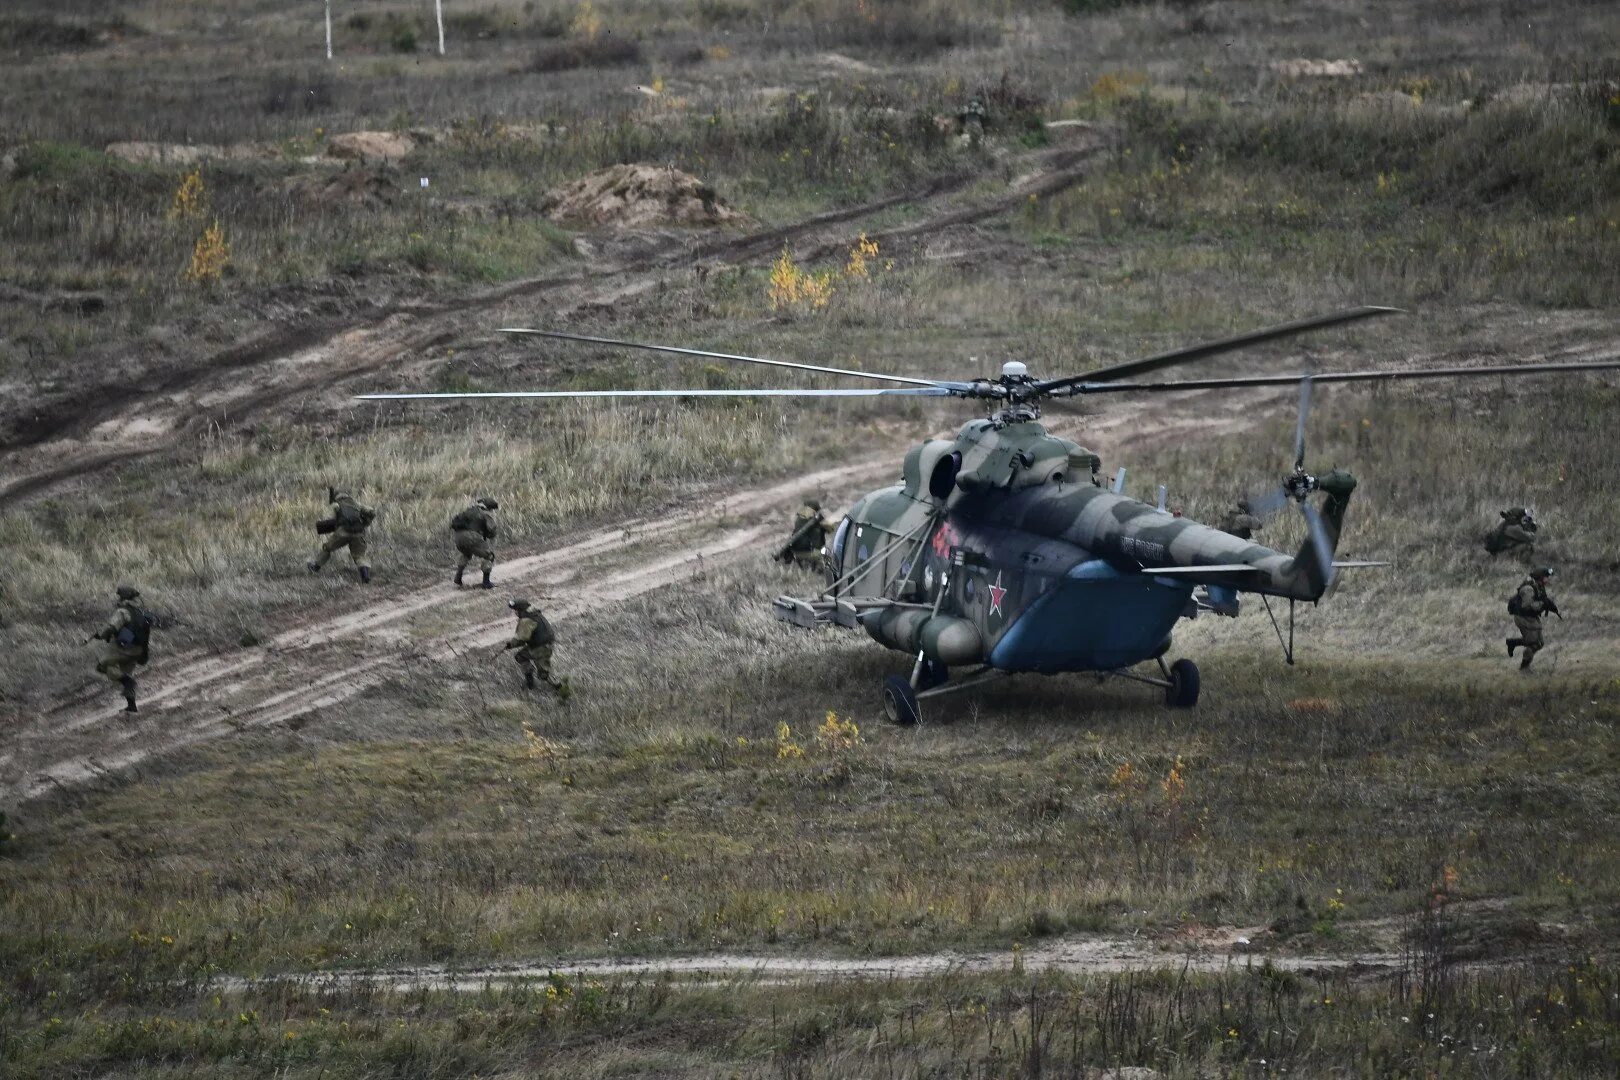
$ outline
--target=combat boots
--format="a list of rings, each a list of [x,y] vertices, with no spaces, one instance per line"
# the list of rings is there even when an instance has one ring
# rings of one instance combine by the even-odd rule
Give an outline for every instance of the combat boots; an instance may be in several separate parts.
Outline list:
[[[482,580],[481,587],[485,589],[491,589],[494,587],[491,580],[492,571],[486,568],[482,573]],[[458,584],[460,583],[458,573]]]
[[[1516,648],[1523,644],[1523,640],[1518,638],[1506,639],[1506,644],[1507,652],[1510,657],[1514,656]]]
[[[535,672],[531,670],[525,672],[525,682],[527,689],[532,690],[537,689],[537,681]]]
[[[120,684],[123,690],[126,701],[125,712],[130,713],[138,712],[135,694],[136,683],[132,676],[125,675],[120,678]]]
[[[462,567],[457,569],[453,579],[454,584],[459,588],[463,586],[463,579],[464,567]]]
[[[367,566],[358,568],[359,579],[362,584],[369,584],[371,579],[370,574],[370,570]]]
[[[311,573],[318,573],[321,569],[320,564],[312,560],[306,562],[307,570]]]

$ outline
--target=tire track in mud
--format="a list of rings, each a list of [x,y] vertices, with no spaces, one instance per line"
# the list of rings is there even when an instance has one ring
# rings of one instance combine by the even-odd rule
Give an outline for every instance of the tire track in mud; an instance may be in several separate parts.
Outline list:
[[[97,471],[177,447],[186,434],[208,424],[226,428],[289,400],[324,392],[350,379],[375,373],[472,330],[493,307],[516,300],[547,295],[553,316],[618,302],[653,288],[670,271],[699,265],[722,267],[774,256],[783,246],[908,203],[931,204],[959,193],[984,176],[968,169],[933,179],[903,193],[739,237],[666,246],[640,258],[590,267],[575,273],[513,282],[453,301],[402,303],[357,324],[337,327],[329,320],[256,334],[194,365],[157,376],[148,387],[107,386],[88,388],[70,401],[42,407],[0,451],[0,471],[12,477],[0,490],[0,511]],[[1029,159],[1034,169],[1009,185],[1007,193],[872,235],[880,240],[895,241],[995,217],[1022,204],[1032,194],[1050,194],[1080,182],[1104,141],[1099,138],[1079,147],[1040,152]],[[848,237],[822,237],[809,248],[811,258],[836,250]]]
[[[438,580],[430,586],[319,622],[292,627],[252,651],[198,657],[158,668],[144,684],[143,711],[131,722],[110,690],[92,707],[51,710],[9,736],[6,756],[0,758],[0,803],[19,804],[125,772],[147,761],[203,741],[292,721],[338,704],[372,688],[411,663],[452,659],[468,650],[492,647],[509,637],[511,616],[491,603],[492,594],[481,589],[453,590]],[[562,547],[500,563],[502,591],[533,589],[578,577],[589,561],[632,556],[592,574],[590,590],[547,604],[548,617],[559,623],[691,577],[697,570],[739,559],[780,529],[764,512],[791,504],[807,486],[844,496],[893,472],[893,459],[887,455],[728,495],[655,521],[627,523],[594,531]],[[450,628],[413,643],[404,629],[429,614],[448,623]],[[716,523],[736,513],[768,523],[717,527]],[[656,554],[637,553],[651,542]]]

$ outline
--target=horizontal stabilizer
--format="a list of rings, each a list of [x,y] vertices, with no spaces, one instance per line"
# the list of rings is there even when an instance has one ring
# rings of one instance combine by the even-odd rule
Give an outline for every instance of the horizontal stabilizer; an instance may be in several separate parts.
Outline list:
[[[1190,575],[1253,572],[1257,568],[1248,564],[1216,564],[1209,565],[1149,568],[1144,568],[1143,573],[1155,575]]]

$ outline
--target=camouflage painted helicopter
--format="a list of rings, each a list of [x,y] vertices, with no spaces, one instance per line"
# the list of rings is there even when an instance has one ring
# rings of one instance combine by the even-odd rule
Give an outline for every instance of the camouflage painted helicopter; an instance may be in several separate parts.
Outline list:
[[[630,390],[369,394],[363,400],[768,397],[953,397],[988,402],[990,415],[964,423],[954,439],[930,439],[907,452],[900,482],[860,498],[831,539],[826,586],[814,598],[781,597],[774,603],[779,617],[798,626],[860,627],[881,644],[914,658],[909,676],[891,675],[882,686],[883,709],[897,723],[916,723],[920,700],[1009,673],[1085,672],[1137,680],[1160,688],[1169,707],[1192,707],[1200,695],[1199,669],[1190,658],[1166,662],[1175,623],[1205,610],[1235,616],[1242,592],[1290,601],[1286,657],[1292,663],[1292,605],[1321,600],[1342,568],[1383,564],[1335,561],[1334,555],[1356,479],[1342,470],[1315,477],[1305,469],[1305,433],[1313,384],[1620,368],[1620,361],[1236,377],[1141,383],[1132,377],[1297,334],[1395,312],[1391,307],[1361,307],[1187,347],[1066,377],[1038,380],[1018,361],[1005,363],[998,378],[963,381],[917,378],[535,329],[509,328],[506,332],[905,384],[887,388]],[[1257,509],[1273,512],[1291,503],[1305,518],[1307,539],[1292,557],[1180,516],[1155,506],[1123,494],[1124,469],[1105,487],[1098,455],[1072,441],[1050,434],[1039,422],[1042,401],[1105,393],[1154,393],[1298,384],[1300,390],[1294,469]],[[966,679],[949,683],[951,668],[972,668]],[[1151,661],[1157,673],[1131,670]]]

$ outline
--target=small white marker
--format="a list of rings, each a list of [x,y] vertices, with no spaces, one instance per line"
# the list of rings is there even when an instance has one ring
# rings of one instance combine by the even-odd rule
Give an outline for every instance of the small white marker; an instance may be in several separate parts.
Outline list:
[[[429,188],[430,184],[429,178],[424,176],[420,178],[420,186],[423,190]]]

